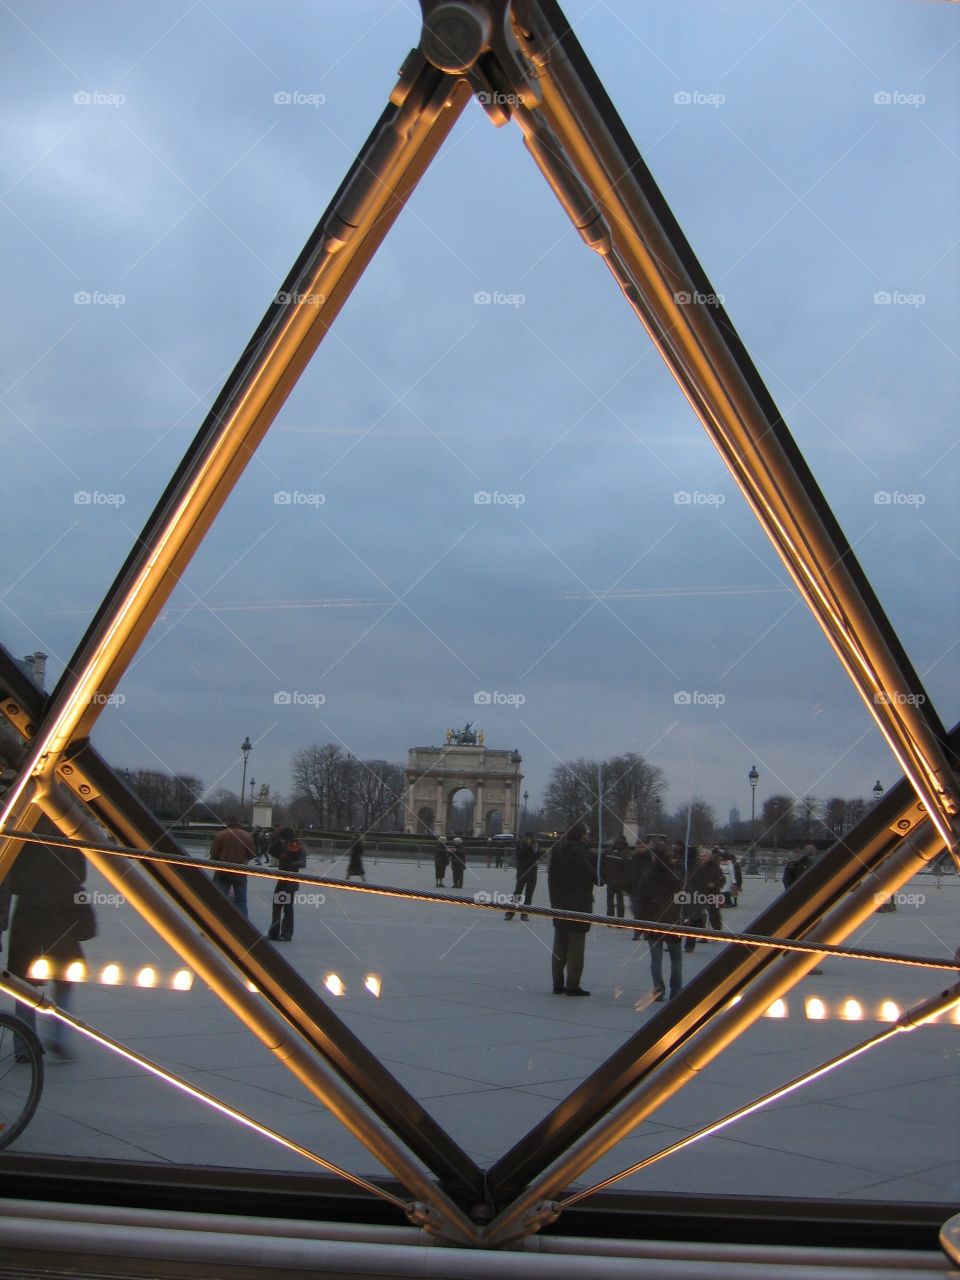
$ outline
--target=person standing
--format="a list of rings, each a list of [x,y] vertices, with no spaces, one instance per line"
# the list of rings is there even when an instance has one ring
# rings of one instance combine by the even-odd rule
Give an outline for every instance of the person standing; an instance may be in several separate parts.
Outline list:
[[[720,907],[725,876],[712,852],[704,848],[700,850],[685,883],[687,904],[685,915],[685,922],[701,929],[708,922],[710,928],[718,932],[723,928]],[[689,937],[684,940],[684,951],[693,952],[696,944],[696,938]]]
[[[594,905],[593,890],[598,883],[595,860],[589,848],[589,833],[585,823],[579,820],[552,849],[548,872],[548,884],[551,908],[592,914]],[[555,919],[552,958],[553,993],[579,997],[591,995],[580,986],[583,969],[586,935],[590,928],[589,924]]]
[[[365,883],[365,870],[362,858],[366,848],[362,837],[358,836],[350,846],[348,864],[345,876],[347,880],[355,876]]]
[[[269,851],[272,858],[276,859],[279,877],[274,886],[271,924],[266,936],[272,941],[292,941],[294,929],[294,906],[299,883],[284,877],[302,869],[305,864],[305,852],[302,844],[293,828],[284,827],[279,832]]]
[[[214,836],[210,850],[210,860],[245,866],[256,857],[252,836],[242,828],[238,818],[229,816],[225,827]],[[232,896],[235,907],[244,917],[248,917],[247,902],[247,878],[245,874],[230,871],[216,870],[213,876],[214,883],[228,899]]]
[[[665,844],[653,851],[638,884],[635,914],[642,919],[678,926],[682,920],[683,876],[675,849],[668,849]],[[649,949],[654,1002],[662,1002],[666,995],[663,974],[663,952],[665,945],[670,958],[670,1000],[678,995],[683,986],[682,973],[683,940],[680,936],[646,933]]]
[[[450,857],[453,882],[453,887],[462,889],[466,864],[466,857],[462,840],[459,836],[454,838],[450,852]]]
[[[74,848],[31,844],[21,850],[8,878],[10,893],[16,897],[11,923],[7,966],[11,974],[36,986],[41,984],[29,974],[34,961],[44,957],[50,964],[55,1003],[66,1011],[72,1006],[73,984],[66,976],[69,966],[78,963],[85,967],[85,957],[80,943],[95,934],[95,919],[89,897],[84,888],[86,862],[81,852]],[[53,1028],[49,1048],[54,1055],[66,1061],[75,1059],[66,1025],[53,1018]],[[16,1013],[32,1030],[36,1031],[36,1014],[34,1008],[17,1002]],[[26,1058],[15,1047],[15,1054],[19,1061]]]
[[[633,852],[628,854],[625,860],[625,888],[631,904],[631,912],[634,919],[642,919],[639,895],[639,888],[642,877],[650,865],[654,850],[665,848],[665,843],[659,842],[657,837],[650,836],[645,840],[638,840]],[[643,939],[643,932],[635,929],[632,936],[635,942]]]
[[[742,884],[742,879],[738,862],[730,852],[716,847],[713,852],[725,878],[722,891],[724,907],[731,908],[738,906],[738,899]]]
[[[613,843],[609,850],[605,850],[601,858],[601,879],[606,887],[606,914],[611,917],[623,918],[625,913],[624,900],[624,892],[627,876],[627,861],[629,854],[629,845],[622,833]]]
[[[444,841],[441,837],[437,842],[435,849],[435,867],[436,887],[445,887],[445,874],[449,859],[449,851]]]
[[[532,832],[526,832],[517,844],[515,853],[516,869],[516,880],[513,895],[514,904],[528,906],[532,903],[538,875],[538,866],[540,853],[539,846]],[[511,909],[505,913],[505,920],[512,920],[515,914],[515,910]],[[530,917],[522,911],[520,921],[527,921]]]

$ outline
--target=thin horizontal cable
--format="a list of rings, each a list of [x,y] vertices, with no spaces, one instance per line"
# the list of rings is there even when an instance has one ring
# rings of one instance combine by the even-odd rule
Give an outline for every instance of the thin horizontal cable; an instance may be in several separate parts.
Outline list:
[[[480,895],[470,898],[379,885],[357,884],[336,879],[261,867],[207,860],[201,862],[188,856],[147,851],[116,845],[102,845],[11,829],[7,837],[29,843],[86,850],[143,862],[159,863],[197,870],[224,871],[252,878],[289,881],[306,886],[418,902],[502,912],[505,906],[503,899],[487,902]],[[522,908],[523,913],[535,917],[648,933],[669,937],[697,939],[778,951],[828,956],[941,971],[958,971],[957,957],[938,958],[786,939],[748,933],[718,932],[686,925],[622,918],[617,919],[585,913],[529,905]]]

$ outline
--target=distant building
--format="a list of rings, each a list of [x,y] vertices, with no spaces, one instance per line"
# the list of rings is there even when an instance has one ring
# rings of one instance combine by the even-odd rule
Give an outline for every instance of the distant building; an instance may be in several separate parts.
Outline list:
[[[27,655],[22,659],[18,659],[17,664],[24,673],[28,675],[41,690],[45,688],[45,678],[47,654],[38,651]]]
[[[741,815],[738,807],[732,807],[729,812],[728,825],[732,827],[735,826],[741,822]]]

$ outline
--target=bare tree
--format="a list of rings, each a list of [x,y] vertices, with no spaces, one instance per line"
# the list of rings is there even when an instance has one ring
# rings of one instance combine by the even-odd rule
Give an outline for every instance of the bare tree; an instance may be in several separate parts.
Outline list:
[[[839,839],[844,833],[847,827],[847,801],[840,797],[832,797],[825,802],[823,821],[830,835]]]
[[[646,830],[653,826],[658,812],[657,805],[668,791],[668,785],[661,769],[648,763],[642,756],[632,752],[611,758],[603,763],[604,813],[604,829],[612,835],[621,834],[625,821],[635,815],[641,829]]]
[[[689,813],[689,845],[709,844],[713,841],[716,828],[716,822],[713,808],[701,797],[694,796],[690,802],[681,806],[672,819],[673,834],[675,839],[685,841],[687,837]]]
[[[342,812],[344,799],[343,774],[348,757],[337,744],[307,746],[294,754],[292,762],[292,775],[294,798],[309,801],[316,816],[316,823],[320,826],[336,826],[338,814]]]
[[[597,825],[599,766],[597,762],[579,758],[574,761],[555,766],[545,791],[544,808],[548,823],[554,828],[565,832],[575,821],[584,820],[594,831]]]
[[[788,836],[793,810],[793,803],[789,796],[775,794],[764,801],[761,817],[761,829],[757,838],[757,844],[768,840],[776,849],[781,842],[788,843]]]
[[[354,788],[357,824],[365,831],[392,829],[402,825],[402,811],[405,776],[402,766],[382,760],[359,761]]]

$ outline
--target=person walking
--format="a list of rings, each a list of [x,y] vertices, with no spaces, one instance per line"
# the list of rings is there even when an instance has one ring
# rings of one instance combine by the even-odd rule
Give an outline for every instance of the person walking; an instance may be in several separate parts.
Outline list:
[[[210,860],[245,866],[256,857],[252,835],[242,828],[237,817],[229,817],[224,828],[216,833],[211,843]],[[214,883],[228,899],[232,897],[235,907],[244,917],[248,917],[247,902],[247,875],[231,871],[215,870],[213,877]]]
[[[365,883],[365,870],[362,858],[366,848],[362,837],[358,836],[350,846],[348,864],[345,876],[347,880],[355,876]]]
[[[742,886],[742,877],[739,864],[734,856],[726,850],[717,847],[712,851],[725,877],[722,891],[724,908],[732,908],[738,906],[738,899]]]
[[[683,876],[676,852],[663,844],[658,850],[654,849],[638,884],[635,914],[642,919],[678,926],[682,921]],[[663,974],[663,951],[666,946],[670,959],[670,1000],[678,995],[683,986],[682,971],[683,938],[676,936],[647,932],[645,936],[648,941],[654,1002],[663,1002],[666,993]]]
[[[579,820],[552,849],[548,872],[548,886],[551,908],[592,914],[594,905],[593,890],[598,883],[595,860],[589,848],[590,839],[586,824]],[[590,924],[555,919],[552,958],[553,993],[577,997],[589,996],[590,992],[580,986],[583,969],[586,937]]]
[[[462,889],[466,864],[466,857],[462,840],[459,836],[454,838],[450,852],[450,858],[453,881],[453,887]]]
[[[16,900],[11,921],[7,965],[11,974],[36,986],[43,984],[29,974],[34,961],[44,957],[50,965],[55,1003],[67,1012],[73,1005],[73,983],[66,975],[71,965],[83,965],[79,979],[86,974],[85,958],[81,943],[96,934],[95,917],[89,895],[84,889],[86,865],[82,852],[74,848],[31,844],[21,850],[8,878],[9,890]],[[48,1049],[65,1062],[76,1058],[67,1025],[52,1018],[53,1028]],[[36,1031],[36,1014],[33,1007],[17,1002],[16,1013],[32,1030]],[[26,1061],[26,1054],[15,1045],[15,1058]]]
[[[269,851],[271,857],[277,861],[279,877],[274,886],[271,924],[266,936],[272,941],[292,941],[294,929],[294,905],[299,886],[297,882],[284,877],[303,868],[306,860],[303,846],[295,830],[290,827],[283,827],[279,832]]]
[[[532,832],[526,832],[517,844],[515,852],[516,872],[516,879],[513,895],[513,904],[527,906],[531,905],[537,881],[540,851],[539,846]],[[512,920],[515,914],[515,910],[511,909],[505,913],[505,920]],[[530,917],[523,911],[520,917],[521,921],[527,921]]]
[[[610,849],[604,851],[601,858],[601,879],[606,887],[606,914],[611,917],[623,918],[625,913],[624,900],[624,890],[626,886],[627,862],[630,850],[626,839],[622,834],[614,840]]]

